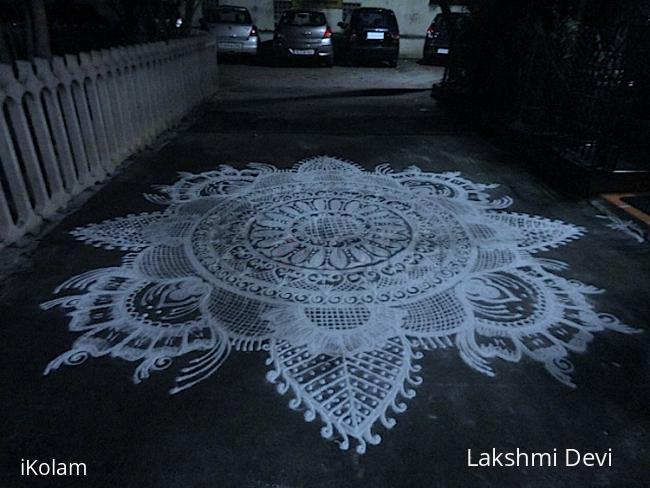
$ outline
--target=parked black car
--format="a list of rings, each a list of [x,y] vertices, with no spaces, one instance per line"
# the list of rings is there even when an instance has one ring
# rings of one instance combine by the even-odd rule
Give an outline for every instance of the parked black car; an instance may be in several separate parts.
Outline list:
[[[456,33],[460,33],[469,17],[466,13],[453,12],[450,14],[437,14],[427,30],[423,50],[423,60],[430,63],[445,64],[449,56],[450,48],[450,41],[449,30],[450,26],[454,29]]]
[[[378,8],[359,8],[352,11],[349,23],[341,21],[338,25],[344,30],[342,46],[348,63],[357,64],[364,60],[387,61],[393,67],[397,66],[399,50],[399,41],[400,37],[398,25],[394,12],[390,9]]]

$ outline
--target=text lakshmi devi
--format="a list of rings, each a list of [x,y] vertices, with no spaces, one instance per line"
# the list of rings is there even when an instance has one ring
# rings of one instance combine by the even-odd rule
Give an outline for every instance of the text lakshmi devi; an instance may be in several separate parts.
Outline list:
[[[590,467],[612,467],[612,452],[611,447],[604,452],[582,452],[576,449],[568,448],[559,451],[556,447],[552,451],[542,452],[525,452],[518,448],[514,451],[503,452],[493,448],[489,451],[474,453],[471,449],[467,449],[467,467],[579,467],[583,466]]]

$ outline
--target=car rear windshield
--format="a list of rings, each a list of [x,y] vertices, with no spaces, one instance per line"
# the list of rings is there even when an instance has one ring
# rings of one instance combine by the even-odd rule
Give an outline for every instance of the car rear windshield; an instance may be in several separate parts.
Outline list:
[[[249,12],[245,9],[222,8],[210,11],[207,12],[206,19],[208,23],[220,23],[243,24],[251,24],[252,22]]]
[[[397,23],[394,14],[388,11],[358,10],[353,12],[351,23],[355,28],[376,28],[397,29]]]
[[[326,25],[326,18],[324,14],[319,12],[285,12],[282,17],[280,23],[284,25],[301,26],[308,26],[313,27]]]

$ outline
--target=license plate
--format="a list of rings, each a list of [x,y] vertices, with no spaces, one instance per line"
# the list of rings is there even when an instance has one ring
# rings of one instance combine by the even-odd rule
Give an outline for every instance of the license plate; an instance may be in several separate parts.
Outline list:
[[[449,53],[449,49],[447,48],[438,48],[437,51],[438,54],[447,54]]]
[[[224,43],[218,43],[218,48],[224,50],[238,50],[242,47],[240,43],[226,42],[222,42]]]
[[[315,50],[311,49],[294,49],[293,52],[293,54],[300,55],[313,55],[315,54]]]
[[[383,40],[384,38],[384,32],[368,32],[367,35],[367,39],[370,40]]]

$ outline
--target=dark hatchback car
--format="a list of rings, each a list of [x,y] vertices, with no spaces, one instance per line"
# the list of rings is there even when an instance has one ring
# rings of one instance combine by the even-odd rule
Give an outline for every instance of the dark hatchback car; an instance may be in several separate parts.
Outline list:
[[[458,33],[462,32],[469,17],[469,14],[453,12],[450,14],[437,14],[433,21],[427,30],[423,50],[423,60],[430,63],[445,64],[449,56],[450,46],[449,30],[450,26]]]
[[[397,66],[400,38],[398,24],[394,13],[391,9],[377,8],[359,8],[353,10],[348,23],[339,23],[340,28],[344,29],[342,47],[349,63],[356,64],[362,61],[387,61],[393,67]]]

